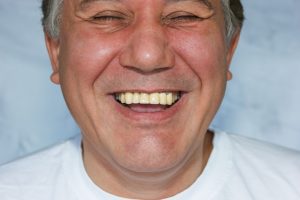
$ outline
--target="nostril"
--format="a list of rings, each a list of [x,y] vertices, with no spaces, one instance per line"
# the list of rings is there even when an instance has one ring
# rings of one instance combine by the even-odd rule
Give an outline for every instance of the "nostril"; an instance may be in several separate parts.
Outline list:
[[[140,73],[155,73],[160,72],[173,67],[175,58],[166,38],[155,32],[151,31],[152,32],[143,32],[143,34],[139,34],[134,36],[129,39],[128,43],[123,50],[120,56],[120,65],[132,70],[136,71]]]
[[[173,67],[158,67],[160,66],[149,68],[144,68],[129,66],[122,66],[128,69],[136,72],[140,74],[147,75],[149,75],[163,72],[164,71],[171,69]]]

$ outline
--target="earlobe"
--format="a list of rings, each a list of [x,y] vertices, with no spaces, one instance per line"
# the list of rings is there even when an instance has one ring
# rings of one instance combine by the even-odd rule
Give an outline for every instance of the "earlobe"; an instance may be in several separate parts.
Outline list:
[[[232,75],[231,71],[228,70],[227,73],[227,81],[230,81],[232,79]]]
[[[59,43],[59,39],[55,39],[50,36],[46,33],[45,34],[45,40],[48,53],[51,63],[52,69],[52,73],[50,77],[50,80],[54,83],[56,84],[60,84],[59,75],[59,49],[60,45]]]
[[[57,72],[53,72],[50,77],[50,79],[53,83],[58,84],[60,84],[59,75],[59,73]]]

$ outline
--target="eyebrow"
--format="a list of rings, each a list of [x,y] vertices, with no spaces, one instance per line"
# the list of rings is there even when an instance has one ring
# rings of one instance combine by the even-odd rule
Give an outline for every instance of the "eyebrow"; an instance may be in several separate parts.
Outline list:
[[[87,4],[95,2],[120,2],[120,0],[82,0],[79,5],[81,8],[85,6]]]
[[[116,2],[120,2],[120,0],[83,0],[79,3],[82,5],[83,4],[95,2],[99,1],[99,2],[103,1],[103,2],[107,1]]]
[[[207,0],[164,0],[168,3],[177,2],[187,1],[191,1],[203,3],[209,3],[209,1]]]

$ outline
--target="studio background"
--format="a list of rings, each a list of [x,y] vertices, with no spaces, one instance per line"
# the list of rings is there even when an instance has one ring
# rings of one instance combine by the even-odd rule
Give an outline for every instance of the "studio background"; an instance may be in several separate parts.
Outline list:
[[[284,1],[278,0],[269,1],[251,0],[243,0],[246,19],[239,46],[233,60],[231,68],[233,75],[233,80],[229,82],[226,95],[220,110],[212,125],[215,129],[222,130],[255,138],[291,148],[300,150],[300,29],[300,0],[288,0]],[[51,69],[46,50],[40,20],[41,16],[40,5],[40,0],[0,0],[0,164],[46,147],[79,133],[80,131],[69,114],[63,99],[59,86],[52,84],[49,79]]]

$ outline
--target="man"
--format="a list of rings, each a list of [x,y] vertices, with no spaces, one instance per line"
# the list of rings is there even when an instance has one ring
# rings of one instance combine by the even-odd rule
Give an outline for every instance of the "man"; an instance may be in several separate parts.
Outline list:
[[[53,70],[51,81],[60,85],[69,109],[82,131],[82,138],[78,137],[52,148],[15,162],[0,167],[0,195],[2,200],[21,199],[28,200],[119,199],[123,198],[136,199],[213,199],[217,200],[252,199],[258,200],[273,199],[300,200],[300,153],[233,135],[210,131],[208,128],[222,100],[227,82],[231,77],[229,66],[237,44],[244,17],[242,5],[238,0],[85,0],[44,0],[42,6],[44,15],[43,22],[47,47]]]

